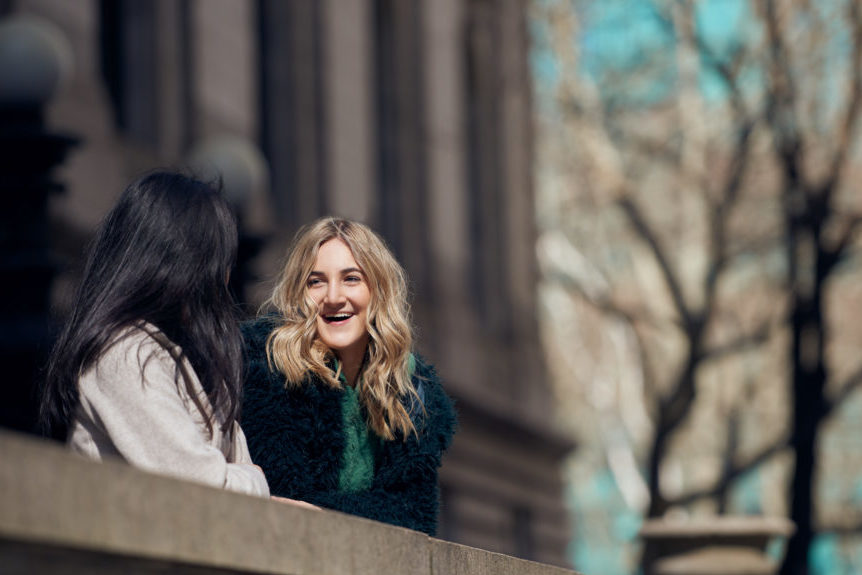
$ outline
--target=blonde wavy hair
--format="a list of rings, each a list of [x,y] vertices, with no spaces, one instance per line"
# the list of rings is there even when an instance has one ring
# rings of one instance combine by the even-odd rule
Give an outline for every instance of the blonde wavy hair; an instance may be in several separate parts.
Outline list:
[[[347,245],[366,278],[371,296],[368,310],[366,327],[369,337],[365,360],[356,387],[359,400],[367,412],[370,426],[378,436],[391,440],[399,430],[405,439],[416,430],[403,401],[420,401],[409,374],[409,359],[413,340],[405,272],[388,249],[382,239],[368,227],[358,222],[327,216],[305,226],[296,234],[284,266],[268,302],[281,313],[284,322],[269,334],[266,347],[270,369],[277,369],[286,376],[287,385],[301,385],[310,371],[332,387],[341,387],[337,375],[326,365],[336,356],[317,336],[318,307],[308,294],[307,283],[314,266],[320,246],[332,239],[339,239]]]

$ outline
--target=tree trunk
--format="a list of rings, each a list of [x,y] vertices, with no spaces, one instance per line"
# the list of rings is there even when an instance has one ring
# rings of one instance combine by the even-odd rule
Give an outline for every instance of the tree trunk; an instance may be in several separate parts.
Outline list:
[[[656,428],[656,432],[648,461],[648,471],[647,484],[649,489],[650,501],[647,513],[647,518],[660,517],[667,509],[667,504],[661,494],[659,481],[660,467],[662,461],[665,455],[667,434],[663,430],[664,421],[660,413]]]
[[[820,233],[821,223],[808,221],[807,225],[791,224],[789,247],[791,251],[790,286],[795,297],[792,319],[792,379],[794,404],[791,446],[795,454],[795,463],[790,495],[791,501],[791,519],[796,523],[796,531],[789,543],[786,557],[781,571],[781,575],[807,575],[809,551],[814,535],[812,524],[813,513],[814,479],[816,468],[816,446],[818,431],[824,411],[826,374],[824,352],[825,328],[823,309],[823,285],[828,275],[824,264],[825,258],[821,248]],[[807,248],[814,261],[807,260],[798,256]],[[799,269],[799,263],[813,264],[813,269]]]

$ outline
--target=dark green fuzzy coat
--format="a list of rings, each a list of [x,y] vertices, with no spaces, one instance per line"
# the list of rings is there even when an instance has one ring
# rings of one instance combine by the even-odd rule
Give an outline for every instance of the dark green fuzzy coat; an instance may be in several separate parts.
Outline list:
[[[425,409],[410,405],[410,412],[419,435],[411,434],[405,442],[399,433],[393,441],[382,440],[376,458],[374,478],[370,489],[357,492],[338,492],[338,484],[344,441],[341,408],[343,390],[330,387],[312,373],[302,385],[285,387],[285,377],[279,372],[269,370],[265,348],[267,336],[276,324],[272,317],[265,317],[243,325],[246,366],[242,415],[242,424],[253,461],[263,468],[272,494],[305,501],[324,507],[424,532],[433,535],[436,529],[439,500],[437,474],[443,451],[449,446],[455,427],[455,417],[451,401],[446,395],[433,368],[417,357],[413,380]]]

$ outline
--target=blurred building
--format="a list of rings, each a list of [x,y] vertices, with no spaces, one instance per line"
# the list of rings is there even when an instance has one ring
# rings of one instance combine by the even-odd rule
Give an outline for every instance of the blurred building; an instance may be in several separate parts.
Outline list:
[[[272,277],[288,240],[300,224],[327,213],[366,221],[382,233],[410,274],[420,351],[434,362],[458,404],[461,428],[441,473],[441,538],[551,563],[564,564],[569,531],[562,496],[561,460],[573,446],[552,428],[553,403],[538,342],[536,317],[532,145],[525,0],[101,0],[9,0],[0,3],[0,18],[17,13],[34,14],[57,25],[71,42],[75,72],[48,109],[48,125],[81,137],[82,143],[60,172],[68,192],[53,199],[50,210],[56,252],[69,263],[54,285],[54,307],[67,310],[84,243],[125,184],[147,168],[182,165],[193,151],[227,136],[260,150],[266,160],[268,185],[243,200],[246,234],[267,239],[259,257],[249,264],[248,300],[255,305],[266,296],[266,285],[254,279]]]

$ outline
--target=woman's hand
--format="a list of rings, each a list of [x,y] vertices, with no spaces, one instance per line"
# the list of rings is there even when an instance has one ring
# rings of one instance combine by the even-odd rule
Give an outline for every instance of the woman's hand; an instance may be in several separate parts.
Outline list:
[[[273,495],[271,497],[272,500],[291,505],[307,509],[318,510],[322,510],[322,508],[307,502]]]

